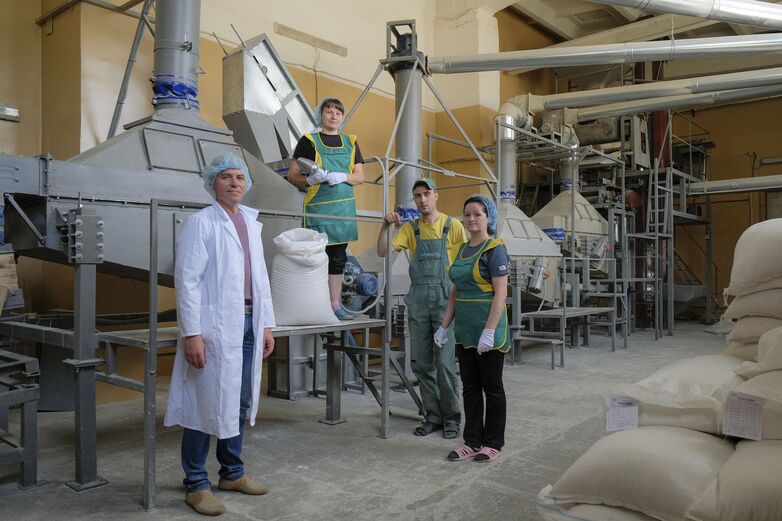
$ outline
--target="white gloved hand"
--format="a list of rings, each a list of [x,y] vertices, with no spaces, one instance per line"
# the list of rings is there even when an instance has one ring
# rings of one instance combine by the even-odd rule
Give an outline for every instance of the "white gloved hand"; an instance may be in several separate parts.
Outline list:
[[[478,343],[477,350],[478,354],[482,354],[487,352],[494,348],[494,340],[495,330],[486,328],[483,330]]]
[[[321,183],[327,180],[330,173],[327,171],[317,166],[314,171],[306,178],[308,184],[313,185]]]
[[[331,172],[327,175],[326,179],[331,187],[332,186],[339,184],[347,180],[347,174],[339,172]]]
[[[444,329],[441,325],[434,334],[434,342],[437,346],[441,348],[447,343],[448,339],[448,328]]]

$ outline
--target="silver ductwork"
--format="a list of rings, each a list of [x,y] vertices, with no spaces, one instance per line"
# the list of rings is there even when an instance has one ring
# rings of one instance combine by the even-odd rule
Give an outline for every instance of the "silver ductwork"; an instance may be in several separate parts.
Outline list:
[[[670,41],[636,42],[571,47],[549,48],[466,56],[431,57],[427,61],[429,72],[446,74],[491,71],[503,71],[528,68],[578,66],[703,58],[782,52],[782,34],[762,34],[758,35],[685,39]]]
[[[298,141],[304,134],[316,130],[315,116],[293,78],[287,71],[284,63],[265,33],[248,40],[223,58],[223,79],[222,100],[223,120],[234,133],[234,139],[246,150],[265,163],[278,167],[282,171],[287,172],[288,162]]]
[[[782,175],[771,175],[759,177],[731,179],[691,183],[688,187],[688,195],[705,195],[742,192],[782,189]]]
[[[495,124],[499,124],[497,128],[498,135],[496,136],[497,150],[495,157],[495,171],[499,177],[500,187],[500,194],[499,198],[500,204],[508,203],[515,204],[516,194],[517,166],[516,131],[503,125],[507,125],[518,126],[516,120],[512,115],[501,113],[495,116]]]
[[[156,109],[174,107],[180,107],[188,109],[198,109],[197,95],[198,87],[200,22],[201,0],[189,2],[156,1],[156,15],[154,57],[154,75],[152,79],[154,97],[152,102]]]
[[[564,108],[576,108],[650,98],[696,94],[701,93],[782,84],[782,67],[686,79],[598,89],[577,92],[539,96],[529,95],[529,107],[532,112]]]
[[[604,105],[594,107],[578,109],[565,109],[565,115],[567,123],[583,122],[601,118],[643,113],[667,109],[691,107],[734,101],[742,101],[758,99],[774,96],[782,95],[782,84],[762,87],[728,90],[681,96],[671,96]]]
[[[762,1],[746,0],[603,0],[586,0],[594,3],[627,7],[651,12],[687,15],[705,19],[716,20],[730,23],[750,25],[778,30],[782,30],[782,6]]]

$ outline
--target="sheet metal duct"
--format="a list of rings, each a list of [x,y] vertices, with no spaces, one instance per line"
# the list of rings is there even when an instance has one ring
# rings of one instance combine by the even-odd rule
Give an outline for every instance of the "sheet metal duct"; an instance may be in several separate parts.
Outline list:
[[[778,30],[782,29],[782,6],[763,1],[747,0],[608,0],[586,0],[594,3],[628,7],[652,12],[678,14],[731,23],[750,25],[769,28]]]
[[[759,35],[686,39],[671,41],[637,42],[558,48],[550,48],[466,56],[431,57],[427,60],[430,73],[442,73],[446,74],[491,71],[503,71],[526,68],[580,66],[604,64],[631,63],[650,61],[660,61],[782,52],[782,34],[763,34]]]
[[[767,176],[710,181],[693,183],[688,186],[688,195],[703,195],[729,193],[770,190],[782,189],[782,175]]]
[[[542,96],[530,95],[529,106],[531,112],[563,108],[576,108],[634,100],[668,96],[675,96],[762,86],[782,84],[782,67],[768,69],[708,76],[695,78],[598,89],[576,92]]]
[[[234,131],[234,138],[241,146],[266,164],[290,158],[297,143],[303,134],[316,130],[315,117],[299,88],[266,35],[262,34],[245,43],[223,58],[223,119],[228,127]],[[283,168],[287,171],[287,161]]]
[[[588,121],[600,118],[612,117],[649,112],[666,109],[690,107],[713,104],[730,101],[761,99],[782,94],[782,85],[771,85],[773,86],[758,87],[711,92],[699,94],[680,96],[672,96],[605,105],[581,109],[565,109],[566,120],[570,123]]]
[[[502,238],[511,258],[516,260],[521,271],[531,273],[535,261],[544,256],[551,273],[556,273],[560,263],[561,253],[559,248],[516,204],[517,154],[516,141],[517,131],[501,126],[495,140],[499,147],[495,162],[495,170],[498,174],[500,183],[500,191],[498,215],[497,237]],[[523,128],[531,124],[515,104],[504,103],[494,121]],[[560,295],[559,278],[554,275],[545,280],[543,291],[538,296],[547,301],[558,299]]]

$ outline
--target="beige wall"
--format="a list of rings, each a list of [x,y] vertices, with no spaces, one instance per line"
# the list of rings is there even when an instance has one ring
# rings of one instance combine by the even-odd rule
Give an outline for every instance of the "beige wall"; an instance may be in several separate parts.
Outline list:
[[[41,137],[41,41],[38,35],[38,28],[34,22],[40,11],[40,2],[32,0],[5,0],[2,7],[3,13],[0,17],[0,92],[0,104],[13,106],[20,109],[21,118],[19,122],[0,120],[0,153],[35,155],[40,153]]]
[[[711,152],[709,175],[711,180],[750,177],[752,173],[752,162],[748,155],[753,152],[758,155],[757,164],[762,158],[782,156],[782,134],[779,123],[779,117],[782,112],[782,98],[757,102],[737,104],[724,107],[698,110],[687,114],[696,123],[709,131],[716,146]],[[765,194],[761,192],[722,195],[713,197],[713,260],[719,269],[718,294],[729,284],[735,245],[739,237],[747,227],[766,218]],[[702,280],[705,273],[705,257],[699,250],[705,248],[704,226],[692,226],[677,231],[676,248],[684,260]],[[782,174],[781,165],[769,165],[756,168],[754,176]],[[680,136],[686,136],[688,132],[687,124],[682,120],[673,131]],[[705,216],[705,204],[701,204],[702,212]]]

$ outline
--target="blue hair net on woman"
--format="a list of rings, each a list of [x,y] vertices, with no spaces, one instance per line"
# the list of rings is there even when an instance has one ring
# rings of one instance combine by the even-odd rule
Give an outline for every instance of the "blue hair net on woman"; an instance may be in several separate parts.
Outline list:
[[[214,182],[218,175],[226,170],[235,169],[242,171],[245,177],[246,183],[246,188],[245,193],[249,191],[252,185],[252,180],[250,176],[248,167],[244,160],[232,153],[226,153],[215,157],[205,169],[200,173],[204,181],[204,188],[215,198],[214,186]]]
[[[342,106],[342,102],[336,98],[332,97],[327,97],[320,100],[320,101],[314,110],[315,123],[318,128],[323,128],[322,116],[323,106],[328,103],[338,102]]]
[[[487,196],[480,194],[473,194],[467,198],[464,204],[464,207],[471,202],[480,202],[484,207],[488,220],[488,233],[493,236],[496,232],[496,230],[498,215],[497,208],[495,202]]]

